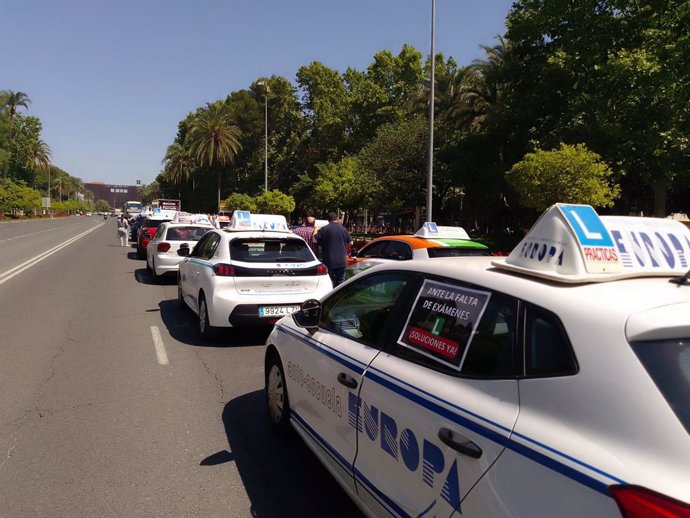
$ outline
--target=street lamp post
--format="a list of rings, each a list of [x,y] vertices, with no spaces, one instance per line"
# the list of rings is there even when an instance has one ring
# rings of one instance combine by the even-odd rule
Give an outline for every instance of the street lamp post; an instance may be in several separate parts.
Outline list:
[[[264,151],[264,171],[265,181],[264,190],[267,191],[268,179],[268,120],[267,99],[267,95],[270,90],[267,81],[260,81],[256,84],[264,87],[265,122],[265,133],[264,138],[265,142]]]
[[[431,27],[431,48],[430,87],[430,100],[429,123],[428,169],[427,188],[427,213],[426,222],[433,221],[432,210],[433,178],[434,142],[434,108],[435,86],[435,0],[432,0]]]

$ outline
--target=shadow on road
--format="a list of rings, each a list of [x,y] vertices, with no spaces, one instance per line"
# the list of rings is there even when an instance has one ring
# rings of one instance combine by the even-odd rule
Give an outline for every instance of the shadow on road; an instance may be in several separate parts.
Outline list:
[[[203,467],[234,461],[252,506],[251,516],[259,518],[278,517],[315,517],[320,516],[357,518],[362,516],[359,510],[315,456],[306,446],[296,433],[274,434],[270,428],[264,404],[264,391],[259,390],[235,398],[225,406],[222,417],[230,449],[215,453],[200,462]]]
[[[271,327],[254,327],[221,329],[218,338],[212,341],[205,341],[201,338],[198,328],[197,317],[189,308],[180,306],[176,299],[164,300],[159,303],[161,318],[171,337],[180,343],[200,347],[238,347],[264,345],[272,329]],[[145,269],[145,274],[150,275]]]

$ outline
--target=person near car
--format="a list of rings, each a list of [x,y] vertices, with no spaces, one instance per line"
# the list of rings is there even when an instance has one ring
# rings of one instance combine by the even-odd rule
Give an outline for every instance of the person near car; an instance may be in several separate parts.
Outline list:
[[[343,282],[345,269],[347,265],[347,255],[352,243],[352,239],[350,235],[343,225],[339,222],[338,215],[334,212],[328,213],[328,224],[318,230],[315,236],[316,242],[320,245],[322,253],[322,261],[327,267],[334,287]]]
[[[318,229],[315,225],[316,220],[314,216],[310,215],[307,215],[302,226],[297,227],[293,229],[294,233],[303,238],[314,254],[318,259],[320,256],[318,246],[315,239],[315,235]]]
[[[128,236],[129,222],[125,216],[121,215],[119,220],[117,222],[117,227],[118,235],[122,247],[127,246],[128,242]]]

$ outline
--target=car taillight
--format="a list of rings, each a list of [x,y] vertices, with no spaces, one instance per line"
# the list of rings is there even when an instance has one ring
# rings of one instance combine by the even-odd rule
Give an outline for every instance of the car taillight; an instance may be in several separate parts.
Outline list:
[[[319,264],[316,269],[316,274],[319,275],[324,275],[328,274],[328,268],[323,264]]]
[[[213,270],[216,275],[221,276],[235,276],[235,270],[234,266],[222,263],[218,263],[213,266]]]
[[[170,250],[171,246],[170,244],[165,242],[162,242],[157,245],[157,251],[160,253],[166,252]]]
[[[690,505],[640,486],[630,485],[615,485],[609,487],[610,492],[617,503],[621,512],[622,518],[690,518]]]

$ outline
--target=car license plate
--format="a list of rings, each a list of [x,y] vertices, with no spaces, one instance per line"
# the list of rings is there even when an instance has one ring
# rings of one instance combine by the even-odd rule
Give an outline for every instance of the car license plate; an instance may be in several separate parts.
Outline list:
[[[299,310],[301,306],[297,305],[291,305],[287,306],[259,306],[259,317],[281,317],[290,314]]]

